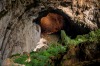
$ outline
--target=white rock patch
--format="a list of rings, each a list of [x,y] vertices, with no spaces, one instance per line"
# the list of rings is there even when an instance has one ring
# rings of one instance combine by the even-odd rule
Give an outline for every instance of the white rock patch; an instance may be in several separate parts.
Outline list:
[[[43,38],[41,38],[39,42],[36,44],[38,44],[34,50],[32,51],[37,51],[37,49],[39,49],[43,47],[48,47],[47,42],[47,40]]]

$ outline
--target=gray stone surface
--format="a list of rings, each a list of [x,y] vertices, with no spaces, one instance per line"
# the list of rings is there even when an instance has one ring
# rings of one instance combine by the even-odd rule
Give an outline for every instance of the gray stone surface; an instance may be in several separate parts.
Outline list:
[[[32,17],[28,17],[25,13],[22,17],[22,19],[18,21],[15,25],[15,27],[14,25],[11,29],[7,29],[6,36],[5,34],[5,39],[3,40],[2,49],[1,50],[3,59],[8,57],[12,55],[17,53],[21,53],[22,54],[24,52],[31,52],[35,47],[40,38],[40,35],[41,31],[40,26],[34,23],[32,23]]]
[[[72,2],[68,4],[66,0],[65,0],[68,6],[65,7],[60,5],[60,2],[64,2],[61,0],[59,0],[59,2],[58,4],[58,0],[51,0],[49,1],[45,0],[45,2],[42,0],[39,2],[36,0],[0,0],[0,49],[2,56],[3,60],[4,59],[11,56],[13,54],[19,53],[23,54],[23,52],[28,52],[32,51],[35,47],[40,38],[41,29],[40,28],[38,24],[32,23],[33,19],[37,17],[38,17],[38,12],[40,12],[44,10],[47,10],[50,6],[55,9],[56,9],[60,9],[74,21],[79,25],[81,26],[81,23],[85,25],[82,27],[87,27],[91,29],[92,30],[99,28],[100,28],[100,15],[99,11],[100,1],[98,0],[91,0],[91,2],[84,2],[87,0],[69,0]],[[59,4],[61,7],[59,8]],[[2,12],[3,10],[3,14]],[[78,11],[78,15],[77,13]],[[89,5],[90,4],[92,5]],[[31,9],[32,8],[34,9]]]
[[[34,16],[30,15],[31,13],[32,15],[32,11],[29,9],[26,11],[27,7],[26,9],[26,5],[28,8],[30,8],[27,6],[31,4],[35,2],[32,0],[28,0],[18,1],[12,0],[6,1],[8,0],[3,0],[1,1],[0,2],[0,6],[3,6],[0,9],[0,58],[5,59],[10,57],[11,55],[16,54],[18,53],[23,54],[23,52],[28,52],[28,53],[32,51],[36,46],[36,45],[40,38],[41,29],[40,26],[34,23],[33,22]]]

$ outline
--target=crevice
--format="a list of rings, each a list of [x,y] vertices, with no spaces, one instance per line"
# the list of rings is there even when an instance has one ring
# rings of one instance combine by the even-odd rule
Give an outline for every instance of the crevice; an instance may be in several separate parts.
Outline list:
[[[0,19],[8,13],[9,12],[4,10],[0,12]]]
[[[72,20],[71,19],[71,18],[59,9],[54,9],[51,7],[47,8],[49,9],[39,12],[39,16],[32,22],[37,22],[35,23],[40,24],[40,22],[41,18],[45,16],[49,13],[55,13],[60,15],[63,16],[64,20],[64,24],[63,31],[64,29],[66,33],[69,37],[74,38],[78,35],[81,35],[86,34],[90,32],[90,29],[86,27],[83,26],[85,25],[81,25],[81,26],[77,23],[76,23]],[[58,32],[59,32],[59,31],[58,30]]]
[[[39,1],[35,0],[34,1],[34,2],[26,6],[25,13],[28,9],[29,10],[34,7],[37,7],[39,5]]]
[[[7,46],[8,38],[9,40],[10,32],[7,38],[7,34],[9,31],[10,30],[6,28],[6,29],[3,40],[1,47],[1,48],[2,60],[3,58],[4,52]],[[5,44],[5,40],[7,39],[7,42]]]

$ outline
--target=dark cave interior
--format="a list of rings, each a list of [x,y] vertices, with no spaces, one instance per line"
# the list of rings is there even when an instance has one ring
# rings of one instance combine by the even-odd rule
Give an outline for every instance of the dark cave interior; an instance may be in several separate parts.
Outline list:
[[[33,22],[37,22],[35,23],[40,24],[40,21],[42,17],[44,17],[49,13],[55,13],[60,15],[63,16],[64,20],[64,26],[62,30],[64,30],[69,37],[73,39],[78,35],[81,35],[86,34],[90,32],[90,29],[86,27],[83,26],[85,25],[81,25],[81,26],[76,23],[72,20],[71,19],[71,18],[59,9],[54,9],[50,7],[51,8],[49,8],[46,10],[39,12],[39,16],[35,19],[34,20]],[[54,34],[60,34],[60,31],[59,31]],[[41,30],[43,33],[42,27]]]

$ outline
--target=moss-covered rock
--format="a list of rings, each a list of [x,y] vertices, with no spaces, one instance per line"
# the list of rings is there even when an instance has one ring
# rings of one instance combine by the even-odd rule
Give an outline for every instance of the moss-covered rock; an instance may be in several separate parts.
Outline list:
[[[100,58],[99,54],[100,56],[100,41],[99,43],[100,39],[100,29],[98,29],[98,30],[90,32],[89,34],[84,35],[80,35],[75,38],[76,39],[71,39],[70,37],[66,36],[65,32],[62,29],[61,34],[62,39],[61,41],[63,42],[58,43],[54,43],[50,44],[49,48],[46,50],[42,50],[41,52],[41,50],[37,52],[32,52],[30,53],[31,59],[31,61],[29,62],[25,62],[28,57],[29,56],[24,55],[20,56],[17,56],[17,58],[13,57],[12,58],[14,61],[16,63],[28,65],[41,66],[47,65],[48,66],[56,66],[54,65],[59,66],[59,65],[62,66],[68,66],[66,65],[73,66],[78,65],[78,64],[82,66],[90,64],[99,63],[100,61],[98,59]],[[97,63],[96,61],[97,59]],[[93,39],[90,39],[91,38]],[[61,45],[62,44],[64,45]]]

